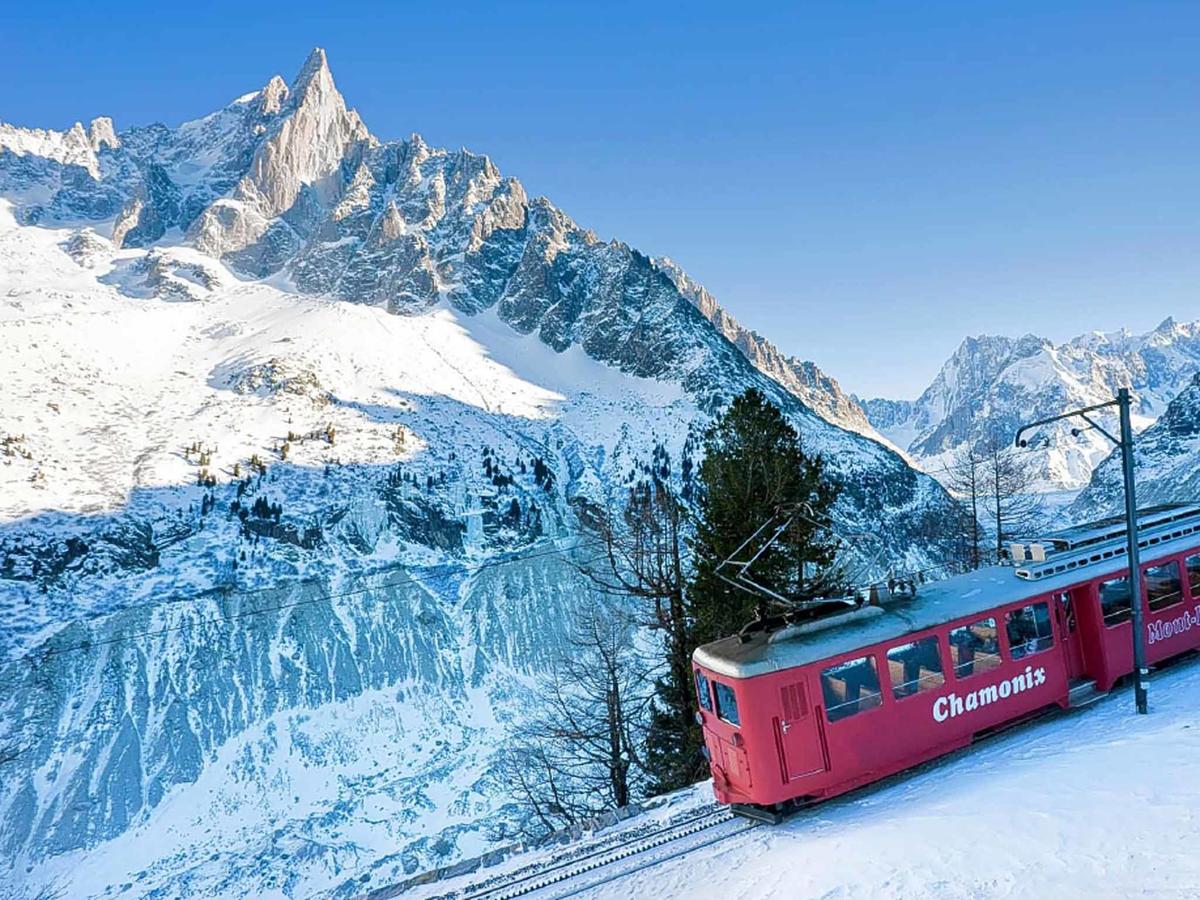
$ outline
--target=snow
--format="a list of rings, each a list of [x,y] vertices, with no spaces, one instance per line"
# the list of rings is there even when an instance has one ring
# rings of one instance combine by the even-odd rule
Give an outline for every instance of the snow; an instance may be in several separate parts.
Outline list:
[[[20,156],[28,155],[54,160],[60,163],[78,165],[88,170],[95,178],[98,174],[98,163],[95,151],[81,123],[77,123],[71,130],[64,132],[52,130],[21,128],[0,121],[0,152],[7,151]]]
[[[122,893],[160,896],[301,895],[320,885],[346,892],[510,840],[516,815],[496,774],[509,722],[523,715],[527,682],[567,649],[570,616],[595,590],[573,565],[587,558],[576,511],[621,496],[661,444],[678,464],[688,432],[738,391],[756,385],[781,406],[837,476],[886,487],[887,503],[846,494],[838,515],[886,533],[903,565],[925,563],[938,544],[923,528],[947,498],[880,444],[828,425],[701,321],[644,257],[619,242],[603,244],[479,156],[375,140],[342,99],[318,50],[289,94],[282,80],[176,129],[153,124],[114,135],[107,119],[56,137],[4,134],[38,159],[0,152],[0,247],[0,611],[0,749],[16,746],[0,784],[0,877],[68,878],[67,896]],[[796,373],[840,410],[836,384],[802,365]],[[55,161],[77,145],[93,177]],[[423,715],[395,715],[407,702]]]
[[[63,654],[54,698],[61,735],[90,734],[55,746],[28,772],[42,821],[52,823],[78,777],[112,805],[130,802],[126,787],[94,784],[122,769],[130,754],[119,724],[127,714],[139,723],[141,751],[134,751],[137,812],[116,837],[79,828],[86,848],[21,856],[30,885],[59,884],[70,898],[137,883],[138,890],[220,897],[249,882],[256,896],[291,896],[341,884],[365,870],[390,879],[433,861],[481,852],[494,844],[507,795],[489,779],[525,674],[544,664],[580,591],[565,556],[578,541],[563,525],[568,493],[597,501],[659,437],[677,448],[698,410],[678,384],[627,376],[573,348],[558,354],[534,335],[520,335],[490,311],[471,317],[442,304],[418,315],[398,316],[373,306],[295,294],[282,278],[249,283],[193,248],[165,243],[148,250],[118,250],[93,231],[17,225],[10,204],[0,201],[0,381],[5,386],[0,435],[21,436],[22,454],[0,456],[0,522],[7,545],[89,536],[100,525],[133,518],[153,524],[161,558],[153,569],[104,572],[43,596],[33,581],[0,580],[1,654],[11,660],[65,629],[114,642],[98,656]],[[236,463],[245,474],[255,453],[271,465],[265,496],[285,500],[288,518],[302,523],[342,506],[342,527],[363,536],[367,549],[353,553],[336,540],[312,554],[266,540],[232,569],[239,542],[237,517],[211,514],[197,528],[197,456],[183,452],[194,442],[211,449],[218,498],[231,500]],[[431,496],[467,528],[459,557],[401,537],[380,507],[378,482],[399,464],[418,481],[449,469],[447,497]],[[540,455],[562,480],[560,495],[517,481],[543,508],[545,532],[532,538],[484,532],[484,498],[496,491],[480,465],[484,445],[508,467]],[[284,609],[305,591],[330,592],[378,583],[361,605],[331,604],[329,624],[295,635],[303,619],[267,619],[268,628],[221,629],[227,610],[209,590],[277,588]],[[399,568],[419,579],[427,566],[468,566],[500,556],[514,561],[491,581],[464,572],[408,597],[378,574]],[[198,750],[195,770],[166,771],[162,800],[146,801],[168,754],[217,735]],[[343,633],[365,688],[346,694],[332,666],[338,634]],[[280,698],[294,665],[315,651],[332,660],[304,672],[305,694]],[[333,424],[338,439],[294,441],[286,463],[274,452],[290,430],[305,434]],[[153,687],[154,699],[125,694],[120,672]],[[0,735],[18,726],[30,700],[15,700]],[[187,697],[186,728],[172,724],[173,697]],[[11,816],[19,796],[0,790],[0,813]],[[560,453],[583,461],[572,481]],[[224,650],[204,655],[214,639]]]
[[[471,826],[481,810],[469,804],[454,805],[486,771],[489,754],[477,746],[480,736],[497,727],[486,696],[477,690],[466,706],[466,716],[448,713],[435,698],[423,698],[417,684],[401,684],[386,690],[368,692],[343,703],[271,716],[225,744],[194,784],[176,786],[156,809],[153,829],[133,829],[110,842],[102,853],[77,852],[60,855],[38,871],[38,881],[55,884],[72,896],[87,896],[99,885],[119,885],[138,870],[138,881],[171,879],[180,860],[197,860],[183,881],[186,896],[218,896],[229,889],[225,867],[241,848],[263,847],[274,831],[289,820],[307,823],[305,828],[283,838],[282,846],[295,852],[316,835],[314,825],[332,813],[339,815],[339,826],[330,832],[331,858],[388,857],[399,841],[435,837],[445,828]],[[343,881],[334,865],[318,871],[309,871],[303,883],[305,897]],[[285,897],[286,869],[263,880],[260,897]],[[463,841],[461,849],[469,855],[488,849],[481,834]],[[430,778],[430,771],[444,767],[452,759],[449,779]]]
[[[779,827],[763,826],[574,896],[597,900],[652,896],[666,900],[790,900],[794,898],[931,898],[985,900],[1005,898],[1195,897],[1200,883],[1200,856],[1192,850],[1200,833],[1195,810],[1200,807],[1200,665],[1190,661],[1153,677],[1150,716],[1135,716],[1127,691],[1109,696],[1088,707],[1015,729],[932,765],[796,814]],[[534,861],[533,855],[513,861],[512,865]]]
[[[1144,336],[1127,333],[1085,335],[1057,346],[1033,334],[1017,339],[988,336],[966,339],[946,363],[928,389],[915,402],[868,400],[862,404],[885,437],[907,450],[920,468],[942,481],[969,440],[987,439],[995,427],[1014,432],[1018,423],[1047,418],[1071,410],[1109,402],[1120,387],[1132,387],[1135,397],[1133,428],[1138,433],[1152,425],[1200,367],[1200,322],[1179,323],[1169,319]],[[1044,492],[1079,491],[1087,484],[1094,469],[1111,453],[1112,443],[1098,430],[1083,428],[1078,435],[1072,431],[1080,422],[1068,422],[1044,428],[1029,450],[1029,465],[1038,467]],[[1095,418],[1113,434],[1117,427],[1115,415],[1102,411]]]
[[[181,453],[194,439],[217,449],[213,464],[222,471],[256,453],[267,457],[288,431],[307,432],[332,422],[340,433],[336,448],[308,443],[295,447],[289,462],[309,465],[395,462],[393,438],[397,424],[457,404],[488,413],[495,428],[505,418],[555,421],[599,440],[615,433],[614,417],[679,404],[682,422],[692,408],[678,384],[634,379],[574,348],[558,354],[533,335],[518,335],[491,310],[471,318],[443,305],[419,316],[392,316],[380,308],[290,294],[268,283],[243,283],[219,263],[188,247],[154,250],[196,294],[196,302],[162,302],[138,271],[146,252],[101,250],[84,269],[62,250],[72,231],[17,227],[8,204],[0,200],[0,263],[11,287],[0,304],[0,341],[8,350],[0,360],[9,430],[24,433],[34,460],[0,465],[0,521],[13,521],[47,510],[93,513],[120,509],[137,489],[189,484],[197,470]],[[313,396],[239,391],[239,385],[255,368],[273,363],[293,373],[319,375]],[[193,272],[205,271],[218,287],[208,291]]]

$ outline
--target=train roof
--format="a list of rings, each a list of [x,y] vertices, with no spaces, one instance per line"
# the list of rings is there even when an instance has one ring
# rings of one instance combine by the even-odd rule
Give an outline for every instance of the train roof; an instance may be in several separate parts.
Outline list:
[[[914,598],[890,602],[884,606],[865,606],[849,612],[769,632],[755,632],[744,642],[736,635],[698,647],[692,657],[697,664],[726,677],[743,678],[801,666],[1024,600],[1060,591],[1089,580],[1127,568],[1124,553],[1099,560],[1047,577],[1027,581],[1013,566],[997,565],[921,586]],[[1143,559],[1151,559],[1183,553],[1200,545],[1200,535],[1193,533],[1167,541],[1152,541],[1143,550]]]

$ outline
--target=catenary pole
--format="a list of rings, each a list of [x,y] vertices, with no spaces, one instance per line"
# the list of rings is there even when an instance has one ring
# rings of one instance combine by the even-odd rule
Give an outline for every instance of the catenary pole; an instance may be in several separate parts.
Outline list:
[[[1131,396],[1128,388],[1121,388],[1118,393],[1118,403],[1120,415],[1120,445],[1122,460],[1127,528],[1127,555],[1130,573],[1129,580],[1131,590],[1135,702],[1137,711],[1141,715],[1148,713],[1148,669],[1146,663],[1146,639],[1144,621],[1143,598],[1138,531],[1131,411]]]
[[[1148,710],[1148,689],[1149,671],[1146,661],[1146,636],[1144,620],[1143,599],[1144,594],[1141,577],[1134,461],[1134,438],[1131,419],[1132,396],[1129,388],[1121,388],[1114,400],[1048,418],[1022,426],[1016,434],[1016,446],[1025,447],[1028,442],[1022,437],[1025,433],[1051,423],[1076,417],[1083,419],[1089,427],[1099,431],[1120,449],[1122,462],[1130,591],[1135,705],[1138,714],[1146,714]],[[1111,434],[1089,415],[1094,412],[1114,406],[1118,407],[1120,424],[1119,437]],[[1081,430],[1075,429],[1073,433],[1077,436]]]

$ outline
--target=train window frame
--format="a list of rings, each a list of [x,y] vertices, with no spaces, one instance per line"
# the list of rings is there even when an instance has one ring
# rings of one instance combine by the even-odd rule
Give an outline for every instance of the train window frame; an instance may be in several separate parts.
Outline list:
[[[1157,612],[1171,608],[1184,602],[1185,598],[1184,589],[1184,577],[1183,568],[1177,559],[1169,559],[1143,567],[1143,578],[1144,590],[1148,611]],[[1164,570],[1173,568],[1175,573],[1175,591],[1156,599],[1151,596],[1151,582],[1150,573],[1155,570]],[[1170,602],[1161,602],[1165,598]]]
[[[860,656],[842,660],[822,669],[819,677],[826,718],[832,724],[882,708],[884,703],[879,664],[875,650]],[[865,697],[862,691],[863,685],[857,685],[860,694],[851,700],[842,699],[834,704],[830,702],[832,694],[829,682],[831,674],[839,670],[848,670],[852,667],[869,662],[869,667],[874,678],[875,686],[874,691],[867,690]],[[847,678],[838,679],[845,690]]]
[[[1096,582],[1096,595],[1103,625],[1110,629],[1117,628],[1130,622],[1132,618],[1132,583],[1128,572],[1124,575],[1119,577],[1112,577]],[[1125,582],[1127,596],[1124,606],[1115,606],[1115,612],[1109,612],[1106,608],[1104,600],[1104,591],[1106,587],[1117,585]]]
[[[694,679],[698,700],[702,709],[710,713],[714,711],[714,704],[712,694],[711,681],[702,670],[696,669],[694,672]]]
[[[1053,619],[1048,600],[1039,600],[1006,610],[1004,616],[1004,632],[1008,643],[1010,660],[1016,661],[1053,649],[1055,642]],[[1016,620],[1014,617],[1026,613],[1030,613],[1030,620],[1036,629],[1033,636],[1019,642],[1014,641],[1011,629]],[[1039,620],[1039,607],[1044,615]],[[1045,632],[1041,632],[1044,624]]]
[[[920,694],[941,689],[946,684],[946,675],[944,661],[941,651],[941,641],[938,635],[929,635],[888,648],[885,652],[885,658],[888,663],[888,677],[891,685],[893,699],[900,701],[919,696]],[[928,670],[931,674],[925,674],[927,667],[918,662],[917,677],[910,680],[907,676],[907,661],[900,660],[901,665],[905,667],[905,680],[898,682],[893,676],[892,663],[898,661],[893,658],[893,654],[903,651],[914,651],[920,654],[919,645],[928,645],[932,643],[938,668]]]
[[[740,715],[736,694],[731,686],[723,682],[712,679],[714,707],[718,719],[734,727],[741,728]],[[728,706],[722,699],[723,691],[727,693],[729,700]],[[731,713],[732,719],[726,714]]]
[[[950,650],[951,667],[956,681],[964,680],[987,674],[1003,665],[1005,661],[1000,628],[995,613],[974,621],[951,627],[947,633],[947,645]],[[981,626],[993,629],[994,651],[984,651],[982,658],[977,658],[975,654],[976,647],[971,647],[972,658],[964,662],[959,659],[954,649],[962,643],[954,640],[956,634],[966,632],[975,641],[981,640],[978,634],[971,630]],[[985,668],[976,669],[976,661],[992,663]],[[969,666],[971,671],[964,671]]]
[[[1186,557],[1184,561],[1184,574],[1192,600],[1200,600],[1200,553]]]

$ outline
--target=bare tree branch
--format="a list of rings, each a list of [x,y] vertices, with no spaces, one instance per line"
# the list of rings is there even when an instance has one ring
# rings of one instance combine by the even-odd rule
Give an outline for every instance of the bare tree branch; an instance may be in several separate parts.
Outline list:
[[[513,748],[505,768],[515,801],[526,810],[534,831],[541,833],[574,824],[606,810],[628,805],[646,777],[641,747],[645,719],[653,691],[647,667],[636,652],[632,623],[609,604],[599,601],[575,615],[566,651],[535,687],[533,701],[535,709],[512,733]]]

